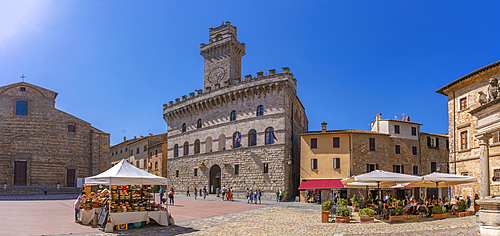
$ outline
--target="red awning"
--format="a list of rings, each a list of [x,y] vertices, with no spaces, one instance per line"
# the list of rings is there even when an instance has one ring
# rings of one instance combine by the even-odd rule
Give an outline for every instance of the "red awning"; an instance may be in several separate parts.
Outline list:
[[[298,191],[313,190],[317,191],[322,190],[343,189],[346,187],[341,183],[341,179],[323,179],[321,180],[302,180],[300,185],[298,189],[300,190]]]

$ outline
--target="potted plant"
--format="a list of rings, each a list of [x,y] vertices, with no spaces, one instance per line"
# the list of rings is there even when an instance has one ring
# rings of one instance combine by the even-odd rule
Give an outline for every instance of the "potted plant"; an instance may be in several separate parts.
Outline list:
[[[351,199],[352,206],[355,207],[356,202],[357,204],[358,199],[356,195],[354,194],[352,198]]]
[[[403,208],[401,207],[396,207],[395,209],[391,209],[389,213],[390,214],[389,218],[389,222],[392,223],[403,223],[404,221]]]
[[[340,199],[337,204],[336,209],[335,223],[350,223],[350,211],[348,207],[347,206],[347,199]]]
[[[359,207],[360,209],[360,202],[359,201],[355,203],[355,207],[354,211],[357,212],[361,211],[360,210]]]
[[[373,209],[368,208],[364,208],[359,211],[360,221],[362,223],[372,223],[374,222],[374,218],[375,212]]]
[[[467,211],[468,209],[468,205],[466,201],[461,201],[457,202],[457,204],[458,210],[457,208],[458,213],[458,217],[462,217],[469,216],[469,212]]]
[[[435,206],[432,208],[433,218],[436,219],[441,219],[446,218],[446,207],[442,206]]]
[[[329,200],[322,203],[322,214],[321,212],[322,218],[322,223],[328,223],[329,221],[329,215],[330,211],[334,204],[334,202],[330,200]]]

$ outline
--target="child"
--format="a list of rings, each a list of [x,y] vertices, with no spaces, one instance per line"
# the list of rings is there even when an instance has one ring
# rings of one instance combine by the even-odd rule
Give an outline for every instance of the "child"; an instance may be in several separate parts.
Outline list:
[[[198,191],[196,187],[194,187],[194,193],[195,201],[197,199]]]

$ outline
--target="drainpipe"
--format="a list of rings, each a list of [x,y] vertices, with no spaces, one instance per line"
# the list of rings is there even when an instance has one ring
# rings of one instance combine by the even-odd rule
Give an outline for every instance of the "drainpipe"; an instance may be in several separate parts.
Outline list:
[[[453,95],[453,151],[454,169],[454,174],[457,174],[456,159],[456,101],[455,92],[449,88]],[[455,186],[452,186],[452,194],[455,195]]]
[[[353,170],[353,164],[354,166],[353,162],[354,162],[352,158],[352,153],[351,140],[352,142],[351,138],[351,134],[349,132],[348,136],[349,134],[349,146],[350,162],[350,167],[351,171],[350,169],[349,174],[347,177],[349,178],[352,174]]]

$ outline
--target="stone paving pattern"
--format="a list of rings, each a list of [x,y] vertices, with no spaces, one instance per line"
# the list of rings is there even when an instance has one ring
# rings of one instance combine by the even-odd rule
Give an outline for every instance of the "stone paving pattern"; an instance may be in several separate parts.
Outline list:
[[[197,220],[182,222],[172,227],[159,227],[155,226],[125,231],[115,231],[111,234],[98,233],[93,235],[173,235],[181,234],[186,235],[420,235],[418,236],[431,235],[435,236],[442,235],[479,235],[478,230],[479,224],[475,222],[475,216],[459,218],[449,218],[441,220],[433,220],[421,222],[396,224],[390,224],[383,222],[370,223],[366,224],[354,223],[347,224],[321,223],[321,217],[318,211],[303,209],[292,209],[277,207],[268,207],[259,209],[230,214]],[[175,232],[169,231],[173,228]]]

